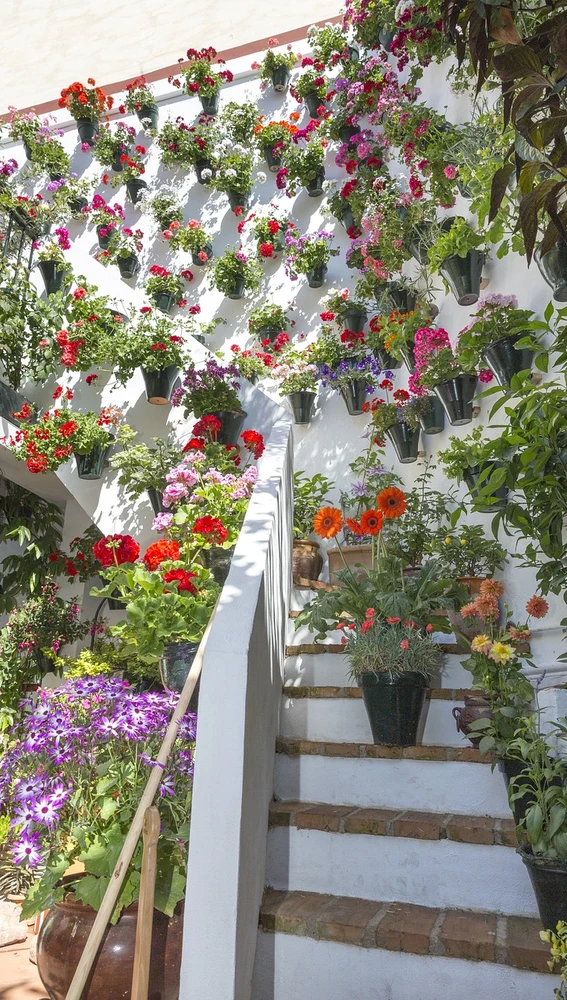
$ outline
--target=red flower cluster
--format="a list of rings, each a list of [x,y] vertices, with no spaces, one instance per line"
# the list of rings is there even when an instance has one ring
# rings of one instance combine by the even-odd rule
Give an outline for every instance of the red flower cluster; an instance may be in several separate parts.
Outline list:
[[[207,436],[213,441],[215,440],[222,426],[221,421],[215,416],[211,414],[202,417],[194,424],[192,431],[196,438],[200,438],[203,436]]]
[[[209,516],[204,516],[197,519],[193,528],[193,533],[203,535],[211,544],[222,545],[228,536],[228,531],[220,519]]]
[[[166,560],[175,561],[179,559],[180,553],[179,543],[173,540],[161,539],[149,545],[143,558],[146,568],[150,571],[154,571]]]
[[[117,566],[126,563],[134,563],[138,557],[140,550],[140,546],[131,535],[112,534],[104,537],[95,543],[92,550],[95,557],[105,568],[115,565]]]
[[[179,569],[171,570],[163,574],[163,581],[166,583],[177,582],[177,592],[185,591],[193,594],[197,594],[197,589],[192,581],[198,574],[180,568]]]
[[[260,254],[263,258],[272,258],[274,255],[274,244],[266,242],[262,242],[259,246],[259,250]]]
[[[244,443],[245,448],[251,452],[255,459],[259,459],[264,451],[264,439],[263,435],[256,431],[252,430],[245,430],[240,436]]]

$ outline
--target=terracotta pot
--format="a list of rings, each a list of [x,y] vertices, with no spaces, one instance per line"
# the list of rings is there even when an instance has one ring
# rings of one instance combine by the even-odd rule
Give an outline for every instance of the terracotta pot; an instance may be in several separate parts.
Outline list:
[[[487,577],[481,576],[479,577],[474,576],[470,577],[459,577],[455,579],[457,583],[466,586],[469,595],[477,597],[481,592],[481,585]]]
[[[95,910],[78,902],[65,902],[57,904],[49,911],[40,931],[37,944],[37,967],[44,986],[52,1000],[65,1000],[74,973],[96,916]],[[131,993],[137,912],[136,903],[124,910],[116,925],[108,927],[93,966],[93,970],[81,1000],[129,1000]],[[154,909],[154,914],[148,995],[155,1000],[178,1000],[181,957],[183,918],[183,904],[179,904],[172,919]]]
[[[452,609],[447,609],[447,615],[452,628],[458,640],[460,635],[470,640],[476,636],[482,634],[486,631],[486,626],[481,619],[477,618],[464,619],[458,612]]]
[[[371,568],[372,564],[372,547],[369,543],[359,545],[342,545],[342,551],[345,562],[355,577],[365,576],[367,570]],[[345,568],[344,563],[338,548],[328,549],[329,569],[330,582],[335,585],[340,585],[340,581],[336,578],[335,574]]]
[[[453,708],[452,713],[456,722],[457,730],[467,736],[473,746],[478,747],[479,743],[483,736],[482,732],[477,733],[469,731],[471,724],[479,719],[488,719],[492,718],[492,710],[489,700],[484,692],[473,692],[475,693],[465,695],[465,703],[464,708],[457,706]]]
[[[301,579],[306,580],[318,580],[324,563],[319,548],[319,544],[305,539],[295,539],[293,542],[293,563],[292,561],[294,583]]]

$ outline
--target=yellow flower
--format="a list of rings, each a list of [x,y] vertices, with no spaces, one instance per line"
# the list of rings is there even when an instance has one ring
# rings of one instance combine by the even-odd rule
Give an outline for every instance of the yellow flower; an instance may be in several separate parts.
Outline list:
[[[492,647],[492,642],[489,636],[484,633],[473,638],[471,642],[471,649],[475,652],[485,655],[489,654]]]
[[[511,645],[500,642],[495,642],[492,647],[488,655],[494,662],[504,664],[516,656],[516,651]]]
[[[464,540],[463,537],[460,541],[461,546],[466,546],[467,542],[465,538]]]
[[[445,544],[450,545],[452,541],[451,537],[447,536],[445,539]]]

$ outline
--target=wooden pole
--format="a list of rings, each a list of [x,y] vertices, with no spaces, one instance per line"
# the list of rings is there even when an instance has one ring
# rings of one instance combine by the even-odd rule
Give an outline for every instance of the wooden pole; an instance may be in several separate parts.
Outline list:
[[[179,725],[186,712],[201,671],[205,648],[216,610],[215,606],[174,712],[170,721],[159,752],[126,837],[108,886],[67,993],[66,1000],[80,1000],[92,966],[122,887],[131,860],[141,833],[146,809],[151,806],[163,776],[168,757],[177,736]]]
[[[141,869],[140,892],[138,906],[131,1000],[148,1000],[149,976],[153,921],[154,897],[157,866],[157,847],[160,834],[160,816],[156,806],[151,806],[146,810],[143,826],[143,853]]]

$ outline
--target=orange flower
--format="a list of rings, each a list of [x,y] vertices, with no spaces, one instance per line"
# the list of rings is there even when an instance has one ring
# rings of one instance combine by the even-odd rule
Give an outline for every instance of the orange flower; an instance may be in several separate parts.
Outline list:
[[[350,518],[346,518],[345,522],[347,526],[354,534],[359,535],[365,534],[363,530],[360,523],[354,519]]]
[[[341,512],[337,508],[331,507],[325,507],[320,509],[314,518],[313,524],[313,528],[316,534],[325,539],[334,538],[341,529],[343,524],[343,518]]]
[[[480,585],[480,593],[483,595],[490,595],[496,597],[502,596],[504,592],[504,587],[502,583],[491,578],[482,581]]]
[[[363,534],[377,535],[381,531],[383,523],[383,513],[378,510],[371,509],[363,513],[360,519],[360,525]]]
[[[383,490],[377,495],[377,506],[385,518],[390,519],[396,519],[402,516],[405,511],[407,506],[404,492],[396,487],[391,487]]]
[[[530,616],[538,619],[545,617],[549,610],[548,602],[543,598],[536,595],[529,599],[526,605],[526,610]]]
[[[296,122],[299,121],[300,117],[300,113],[296,111],[295,111],[291,113],[290,113],[289,117],[292,122]]]
[[[176,540],[161,539],[149,545],[143,558],[146,568],[150,571],[154,571],[160,566],[163,561],[167,560],[178,561],[180,554],[180,547]]]

